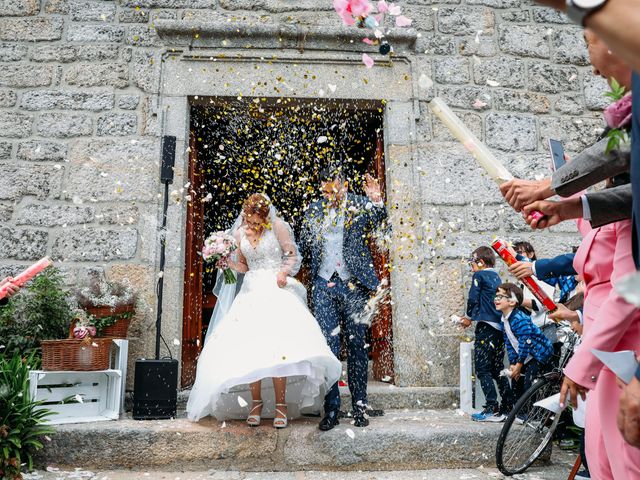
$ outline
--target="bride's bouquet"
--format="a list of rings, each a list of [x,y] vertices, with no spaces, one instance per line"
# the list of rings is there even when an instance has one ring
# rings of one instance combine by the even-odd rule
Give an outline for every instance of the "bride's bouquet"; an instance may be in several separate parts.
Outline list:
[[[229,266],[230,254],[238,248],[234,238],[224,232],[215,232],[205,240],[202,252],[203,259],[208,262],[215,262],[215,268],[223,270],[224,280],[226,284],[231,284],[236,283],[236,278],[233,272]]]

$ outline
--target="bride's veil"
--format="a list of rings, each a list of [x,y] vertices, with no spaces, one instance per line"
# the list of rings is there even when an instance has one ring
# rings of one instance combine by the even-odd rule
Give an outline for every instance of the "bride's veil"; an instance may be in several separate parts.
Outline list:
[[[217,299],[212,316],[210,320],[204,342],[206,344],[213,332],[229,310],[235,298],[241,287],[244,274],[233,271],[236,278],[236,283],[232,284],[225,283],[222,271],[217,270],[216,281],[213,292]],[[278,216],[274,205],[266,194],[262,194],[270,204],[269,221],[271,225],[284,225],[290,238],[293,251],[284,253],[292,260],[289,263],[290,275],[293,276],[298,272],[301,264],[301,258],[295,240],[293,231],[290,225]],[[233,224],[226,232],[228,234],[234,237],[237,230],[244,226],[244,215],[242,210]]]

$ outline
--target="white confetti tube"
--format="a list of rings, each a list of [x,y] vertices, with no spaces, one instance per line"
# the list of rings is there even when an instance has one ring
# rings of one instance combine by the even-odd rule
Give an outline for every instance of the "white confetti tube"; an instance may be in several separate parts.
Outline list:
[[[441,98],[435,97],[429,102],[429,106],[432,111],[444,124],[449,130],[464,146],[474,157],[476,160],[486,171],[496,183],[500,184],[514,178],[506,168],[472,132],[468,129],[460,119],[446,104]]]
[[[429,102],[429,106],[432,111],[444,124],[449,130],[464,146],[474,157],[480,166],[482,166],[492,179],[499,185],[514,178],[506,168],[490,151],[464,124],[460,119],[446,104],[441,98],[435,97]],[[541,212],[533,211],[530,215],[534,218],[539,220],[544,216]]]

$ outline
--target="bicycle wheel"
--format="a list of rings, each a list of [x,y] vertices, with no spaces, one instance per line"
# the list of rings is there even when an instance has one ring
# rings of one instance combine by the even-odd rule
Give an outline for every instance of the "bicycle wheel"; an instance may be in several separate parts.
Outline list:
[[[556,375],[548,375],[537,379],[533,384],[521,397],[505,421],[497,443],[496,452],[496,462],[499,470],[506,475],[512,475],[522,473],[535,462],[550,444],[555,429],[561,416],[533,404],[560,391],[560,377]]]

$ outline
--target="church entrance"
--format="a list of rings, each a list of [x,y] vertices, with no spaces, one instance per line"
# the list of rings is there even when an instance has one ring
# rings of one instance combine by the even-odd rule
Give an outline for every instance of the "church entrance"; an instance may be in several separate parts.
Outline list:
[[[190,386],[195,379],[196,363],[216,300],[212,293],[216,274],[212,265],[204,263],[200,254],[204,239],[212,232],[229,228],[239,214],[242,203],[252,193],[267,193],[281,216],[291,224],[297,237],[306,206],[319,198],[318,171],[326,165],[340,165],[349,183],[350,191],[361,195],[364,175],[368,173],[379,179],[384,195],[385,179],[383,133],[383,102],[362,100],[332,100],[255,97],[190,97],[189,200],[187,209],[182,352],[182,387]],[[371,355],[374,379],[393,381],[392,319],[389,299],[380,302],[370,330]],[[372,237],[370,243],[379,277],[389,282],[388,258],[381,242]],[[308,268],[304,265],[297,277],[309,290]]]

